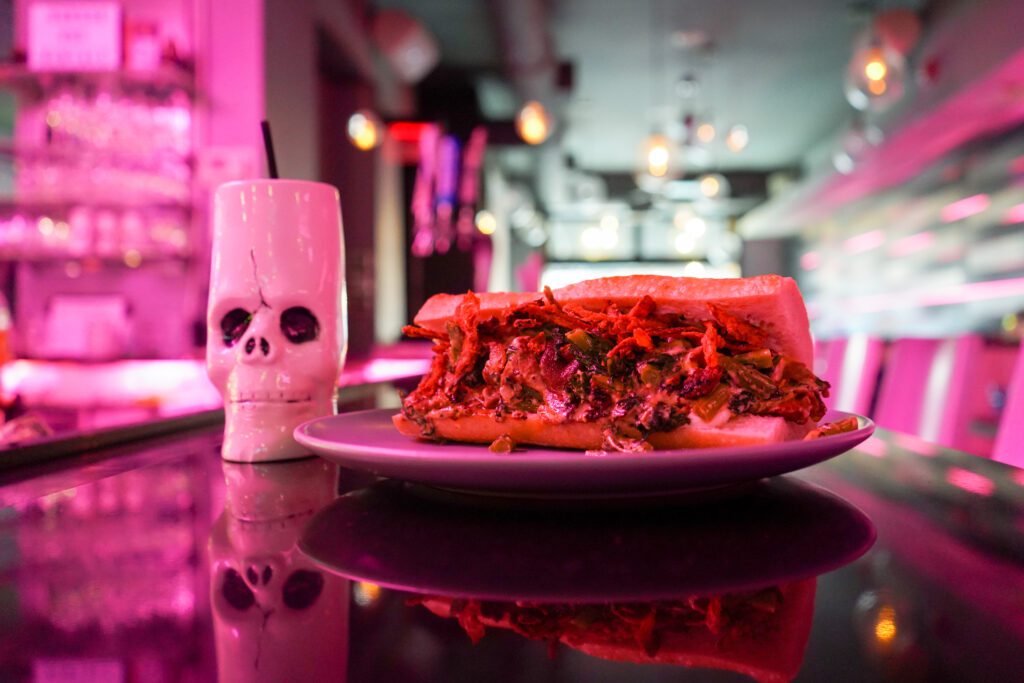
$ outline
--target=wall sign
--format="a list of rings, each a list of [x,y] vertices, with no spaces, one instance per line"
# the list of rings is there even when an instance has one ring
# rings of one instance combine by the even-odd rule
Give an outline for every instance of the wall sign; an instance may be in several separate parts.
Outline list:
[[[116,2],[91,1],[87,2],[70,1],[66,2],[34,2],[29,7],[28,67],[34,71],[105,71],[120,69],[122,53],[122,17],[120,4]]]

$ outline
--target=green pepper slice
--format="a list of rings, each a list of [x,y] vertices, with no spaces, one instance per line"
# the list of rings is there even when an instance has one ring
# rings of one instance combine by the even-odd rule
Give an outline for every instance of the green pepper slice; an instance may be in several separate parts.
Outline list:
[[[725,384],[719,384],[711,393],[695,401],[692,408],[693,412],[706,422],[711,420],[728,402],[731,396],[731,391]]]
[[[581,351],[585,353],[590,353],[593,348],[593,341],[590,335],[582,329],[574,329],[567,333],[566,334],[566,338]]]

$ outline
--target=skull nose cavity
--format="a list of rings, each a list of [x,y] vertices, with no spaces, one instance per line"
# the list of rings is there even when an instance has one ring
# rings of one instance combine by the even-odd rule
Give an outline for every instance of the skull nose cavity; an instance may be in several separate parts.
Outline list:
[[[256,337],[250,337],[246,342],[244,347],[246,355],[252,355],[255,351],[257,347],[257,341]],[[270,352],[270,345],[267,339],[263,337],[259,337],[258,345],[260,350],[264,356],[268,356]]]
[[[268,565],[250,565],[246,570],[246,578],[249,584],[256,588],[261,584],[266,585],[270,583],[273,575],[273,569]]]

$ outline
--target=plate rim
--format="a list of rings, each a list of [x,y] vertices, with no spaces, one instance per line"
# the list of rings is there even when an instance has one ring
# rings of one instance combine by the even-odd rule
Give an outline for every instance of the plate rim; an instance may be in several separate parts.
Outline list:
[[[829,411],[827,418],[858,417],[858,430],[812,440],[714,448],[662,450],[651,454],[611,453],[601,456],[585,456],[583,451],[534,447],[512,454],[495,454],[482,444],[420,442],[400,434],[389,422],[396,410],[384,408],[316,418],[295,428],[295,440],[313,452],[342,467],[383,477],[484,496],[506,495],[512,498],[599,500],[614,498],[632,499],[670,491],[682,494],[715,487],[729,487],[810,467],[852,450],[874,432],[875,424],[868,418],[843,411]],[[385,438],[380,445],[371,438],[341,440],[310,435],[309,431],[337,421],[367,430],[382,430],[400,440]]]
[[[332,457],[339,457],[338,452],[341,448],[360,449],[358,453],[346,453],[344,457],[361,462],[369,455],[417,463],[436,462],[437,458],[425,457],[428,450],[454,448],[480,450],[479,454],[459,455],[458,460],[460,464],[499,470],[507,469],[510,463],[553,466],[584,461],[591,467],[612,468],[656,460],[663,462],[670,459],[686,458],[700,462],[738,456],[757,457],[755,453],[776,449],[782,444],[805,444],[798,449],[810,453],[826,450],[836,440],[852,442],[851,449],[874,434],[876,424],[870,418],[849,411],[831,410],[826,414],[837,418],[854,417],[858,419],[858,428],[852,431],[818,438],[810,441],[796,440],[773,443],[701,448],[665,449],[652,451],[649,455],[611,451],[599,456],[586,454],[583,450],[560,449],[528,445],[522,450],[507,454],[497,454],[487,450],[487,445],[457,442],[441,443],[408,439],[408,450],[385,446],[347,444],[323,438],[309,433],[310,429],[322,423],[336,421],[355,421],[362,418],[392,417],[398,410],[390,408],[377,408],[314,418],[297,426],[292,435],[298,443],[322,455],[329,452]]]

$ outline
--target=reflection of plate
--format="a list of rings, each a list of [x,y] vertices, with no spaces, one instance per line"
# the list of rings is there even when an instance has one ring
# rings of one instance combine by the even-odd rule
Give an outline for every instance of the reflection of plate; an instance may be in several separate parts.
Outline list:
[[[298,544],[301,550],[327,569],[355,579],[413,592],[492,599],[593,602],[616,600],[647,600],[757,588],[813,576],[846,564],[865,552],[874,540],[874,528],[862,512],[834,495],[794,479],[781,478],[753,485],[743,496],[698,504],[647,507],[629,512],[621,507],[553,509],[511,505],[479,507],[461,498],[441,499],[436,495],[420,495],[418,488],[388,481],[341,497],[311,520]]]
[[[590,457],[581,452],[530,447],[507,454],[495,454],[482,445],[440,444],[412,440],[396,431],[390,419],[395,411],[383,409],[318,418],[297,427],[294,438],[307,448],[345,467],[368,471],[378,475],[444,487],[511,494],[579,497],[640,495],[723,486],[781,474],[812,465],[849,450],[870,436],[875,426],[868,418],[858,417],[860,427],[855,431],[814,440],[736,447],[655,451],[649,454],[611,453]],[[833,411],[824,420],[838,420],[850,414]]]

